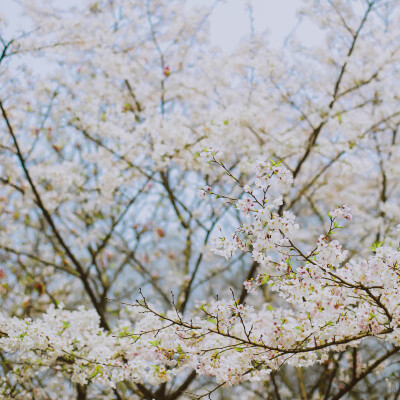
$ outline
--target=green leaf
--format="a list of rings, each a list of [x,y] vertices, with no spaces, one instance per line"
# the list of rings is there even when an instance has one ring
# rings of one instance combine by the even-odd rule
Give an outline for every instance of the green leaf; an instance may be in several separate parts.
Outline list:
[[[98,365],[96,365],[94,372],[91,374],[89,378],[91,379],[95,377],[100,373],[101,373],[101,367]]]
[[[238,352],[243,352],[244,349],[239,347],[238,347],[234,349]]]
[[[368,248],[374,252],[380,247],[383,245],[384,241],[380,242],[378,242],[374,243],[371,247]]]

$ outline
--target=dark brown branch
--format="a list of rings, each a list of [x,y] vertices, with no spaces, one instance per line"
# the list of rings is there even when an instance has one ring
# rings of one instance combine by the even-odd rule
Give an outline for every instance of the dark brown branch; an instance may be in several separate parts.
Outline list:
[[[319,126],[314,129],[310,136],[307,147],[305,152],[299,161],[293,173],[293,178],[295,179],[299,172],[304,162],[305,162],[314,146],[323,126],[327,123],[327,120],[320,122]],[[371,1],[368,5],[367,9],[355,34],[354,34],[352,42],[349,49],[347,53],[347,60],[352,54],[355,48],[356,43],[360,33],[373,6],[375,1]],[[338,98],[338,94],[342,80],[346,70],[349,61],[346,60],[341,67],[339,75],[335,83],[331,101],[328,106],[331,111]]]
[[[377,360],[358,376],[352,379],[353,380],[349,383],[341,390],[335,395],[333,396],[331,400],[338,400],[340,399],[351,390],[354,386],[368,375],[376,368],[390,357],[396,353],[400,350],[400,347],[395,346],[389,351]]]
[[[275,373],[272,373],[271,376],[271,380],[273,384],[274,388],[274,392],[277,400],[281,400],[280,394],[279,392],[279,388],[276,381],[275,377]]]
[[[189,387],[190,383],[195,379],[197,375],[195,371],[192,371],[186,379],[172,394],[168,396],[168,400],[175,400],[183,394],[185,390]]]
[[[250,280],[255,277],[254,276],[256,272],[258,265],[259,264],[255,261],[254,260],[250,268],[246,277],[246,280]],[[242,304],[245,300],[248,294],[248,293],[244,286],[243,285],[241,293],[238,300],[238,304]]]
[[[1,62],[1,61],[7,57],[7,51],[9,47],[10,47],[13,42],[13,40],[10,40],[9,42],[4,45],[2,52],[0,56],[0,64]]]
[[[90,285],[87,274],[86,275],[83,267],[74,255],[66,243],[58,230],[52,217],[45,206],[37,189],[31,177],[25,162],[25,160],[18,143],[17,139],[2,103],[0,99],[0,108],[10,134],[12,138],[17,151],[17,156],[20,162],[22,168],[34,195],[37,203],[43,215],[61,246],[75,267],[80,277],[80,279],[92,303],[100,317],[101,325],[104,329],[109,330],[110,328],[106,320],[102,309],[100,308],[94,292]]]

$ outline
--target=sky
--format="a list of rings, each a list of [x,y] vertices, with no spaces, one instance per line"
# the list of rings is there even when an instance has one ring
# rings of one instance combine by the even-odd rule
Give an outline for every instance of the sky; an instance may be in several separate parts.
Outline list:
[[[247,4],[251,2],[253,9],[254,27],[257,32],[269,31],[270,45],[276,48],[281,47],[287,37],[291,32],[295,32],[296,37],[305,45],[310,45],[315,44],[317,39],[320,35],[318,29],[309,22],[303,22],[299,24],[296,12],[302,5],[302,0],[229,0],[217,6],[211,19],[211,34],[213,42],[228,51],[233,49],[233,48],[243,34],[250,32],[250,22],[249,14],[247,10]]]

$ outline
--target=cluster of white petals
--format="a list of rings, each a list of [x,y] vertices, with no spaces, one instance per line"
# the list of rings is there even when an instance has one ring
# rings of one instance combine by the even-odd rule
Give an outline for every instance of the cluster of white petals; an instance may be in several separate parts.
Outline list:
[[[252,293],[259,286],[265,284],[278,293],[290,307],[274,307],[267,303],[257,308],[242,304],[237,300],[216,300],[203,305],[191,315],[182,316],[176,308],[166,313],[161,312],[144,298],[130,306],[136,309],[134,326],[121,320],[111,333],[100,327],[100,318],[94,310],[69,311],[52,307],[40,318],[23,320],[0,315],[0,346],[13,358],[27,365],[40,365],[40,369],[65,363],[72,373],[72,380],[80,384],[90,381],[113,387],[121,381],[144,382],[154,385],[169,381],[181,372],[190,368],[200,375],[214,376],[218,383],[236,384],[242,381],[264,380],[284,362],[296,366],[306,366],[325,362],[330,352],[341,352],[348,346],[358,346],[363,338],[375,336],[395,345],[400,346],[400,251],[384,246],[378,247],[371,257],[345,263],[346,253],[338,241],[330,238],[338,227],[337,218],[350,219],[349,209],[344,206],[330,212],[330,227],[328,232],[318,238],[314,250],[305,255],[294,243],[298,226],[292,213],[274,211],[283,200],[273,201],[266,196],[273,174],[290,175],[281,167],[270,175],[263,190],[257,195],[258,183],[250,190],[252,206],[240,210],[245,215],[252,213],[253,223],[241,225],[230,240],[220,237],[217,242],[215,253],[229,257],[234,250],[249,251],[256,262],[263,266],[273,265],[274,273],[260,273],[257,279],[245,282],[246,289]]]
[[[400,149],[399,0],[304,0],[299,16],[304,25],[294,29],[281,48],[267,41],[269,36],[258,30],[261,2],[157,0],[6,0],[0,13],[0,398],[21,400],[96,399],[114,400],[219,398],[305,400],[350,398],[395,400],[395,393],[400,393],[397,366],[400,353]],[[216,47],[212,28],[220,18],[230,18],[230,8],[243,6],[243,16],[251,27],[233,50]],[[314,43],[298,42],[301,29],[315,25]],[[23,16],[15,28],[13,22],[20,10]]]

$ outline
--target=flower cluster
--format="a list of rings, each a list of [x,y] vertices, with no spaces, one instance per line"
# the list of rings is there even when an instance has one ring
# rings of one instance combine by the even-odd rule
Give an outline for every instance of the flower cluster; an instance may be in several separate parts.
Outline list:
[[[211,193],[212,188],[210,186],[206,186],[206,187],[199,189],[197,193],[199,198],[201,199],[205,199],[206,195]]]
[[[400,351],[399,236],[400,205],[399,86],[398,50],[400,1],[305,0],[301,15],[312,20],[323,30],[321,46],[300,46],[291,39],[284,48],[273,49],[256,27],[230,52],[220,50],[212,39],[213,9],[227,7],[229,2],[200,2],[176,0],[81,0],[78,7],[67,1],[18,0],[18,6],[23,15],[21,29],[14,25],[13,7],[2,7],[0,18],[0,305],[0,397],[26,400],[86,398],[174,398],[213,397],[212,381],[237,387],[216,389],[215,397],[254,399],[259,396],[292,400],[300,386],[303,398],[334,398],[357,397],[376,382],[376,399],[388,397],[398,389],[383,393],[384,375],[397,383],[379,353]],[[302,379],[301,369],[287,381],[287,365],[298,367],[313,365],[312,379]],[[382,377],[365,381],[381,367]],[[253,21],[251,0],[246,8]],[[46,75],[38,66],[46,62]]]
[[[266,266],[271,263],[272,259],[271,253],[281,254],[286,252],[285,248],[296,235],[299,226],[295,221],[295,215],[289,211],[283,211],[282,216],[276,211],[283,203],[282,195],[270,198],[268,190],[273,184],[273,177],[276,176],[282,181],[286,183],[290,183],[292,178],[290,172],[279,163],[270,162],[266,163],[263,158],[259,158],[255,166],[255,172],[256,176],[253,187],[246,185],[244,188],[247,198],[237,200],[235,205],[242,215],[249,219],[253,219],[253,222],[240,225],[234,234],[231,239],[226,239],[225,235],[220,236],[215,242],[214,253],[218,255],[222,255],[227,258],[231,257],[235,250],[241,250],[246,252],[251,249],[253,259],[262,265]],[[261,276],[257,280],[250,283],[246,283],[247,287],[254,289],[254,283],[263,281]],[[262,176],[263,187],[259,183]]]
[[[276,176],[276,178],[286,184],[289,184],[293,182],[292,176],[289,170],[283,166],[280,162],[276,163],[271,160],[267,162],[265,157],[259,157],[256,162],[255,167],[255,171],[256,175],[255,184],[259,189],[265,189],[269,186],[270,182],[269,181],[272,176]]]
[[[350,212],[351,210],[351,208],[346,205],[342,205],[342,206],[335,209],[330,212],[330,216],[333,218],[344,218],[347,220],[351,220],[352,216]]]

